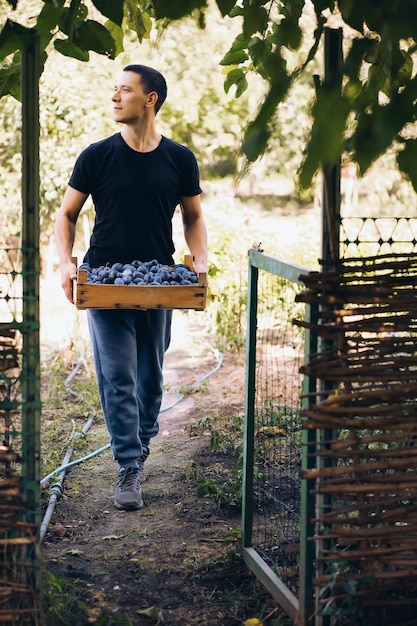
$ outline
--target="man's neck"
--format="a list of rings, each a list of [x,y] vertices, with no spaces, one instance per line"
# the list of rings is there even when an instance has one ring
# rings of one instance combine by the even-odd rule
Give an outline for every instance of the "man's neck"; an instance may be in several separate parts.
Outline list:
[[[161,142],[162,136],[156,130],[154,126],[144,129],[125,125],[121,132],[122,137],[129,147],[138,152],[144,152],[142,153],[150,152],[156,149]]]

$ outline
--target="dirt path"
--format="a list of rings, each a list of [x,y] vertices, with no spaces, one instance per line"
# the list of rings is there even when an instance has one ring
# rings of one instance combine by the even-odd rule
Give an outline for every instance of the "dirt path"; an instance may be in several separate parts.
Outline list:
[[[224,355],[221,367],[206,379],[195,393],[189,394],[168,410],[163,410],[180,399],[182,386],[191,385],[220,365],[217,356],[210,348],[201,323],[194,313],[184,314],[177,312],[174,318],[173,340],[165,361],[165,393],[160,420],[160,432],[153,442],[151,455],[147,463],[148,478],[143,487],[145,508],[137,512],[123,512],[115,510],[112,503],[117,471],[109,450],[91,460],[73,468],[66,474],[64,495],[55,511],[43,543],[43,556],[49,570],[67,580],[77,599],[71,607],[71,621],[61,622],[80,626],[85,623],[149,625],[158,623],[187,626],[241,625],[246,618],[276,614],[272,600],[242,563],[236,539],[240,518],[239,513],[218,511],[212,499],[197,497],[191,470],[197,466],[201,472],[213,466],[221,473],[221,460],[211,453],[206,439],[190,437],[189,426],[205,416],[221,413],[236,415],[242,412],[244,397],[244,363],[241,356]],[[101,419],[91,428],[98,438],[107,436]],[[80,611],[78,601],[86,607]]]

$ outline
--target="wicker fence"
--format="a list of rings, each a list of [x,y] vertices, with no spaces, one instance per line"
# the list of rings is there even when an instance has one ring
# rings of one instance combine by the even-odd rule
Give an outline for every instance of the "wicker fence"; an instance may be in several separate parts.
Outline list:
[[[313,327],[321,339],[322,350],[312,355],[302,371],[323,383],[316,402],[303,412],[304,427],[317,432],[316,467],[305,472],[304,478],[314,480],[317,501],[316,532],[318,567],[314,583],[318,587],[319,612],[360,624],[371,626],[411,625],[416,623],[417,607],[417,555],[415,547],[417,538],[417,298],[417,254],[396,255],[392,253],[364,259],[345,259],[330,269],[300,277],[307,288],[296,300],[317,304],[320,308],[319,322]]]

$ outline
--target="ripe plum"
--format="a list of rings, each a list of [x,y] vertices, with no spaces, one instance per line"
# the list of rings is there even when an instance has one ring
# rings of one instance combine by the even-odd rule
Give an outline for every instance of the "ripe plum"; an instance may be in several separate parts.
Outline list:
[[[119,262],[111,264],[109,263],[98,268],[91,268],[88,263],[83,263],[79,268],[87,271],[87,282],[91,284],[139,285],[154,285],[158,286],[165,285],[189,285],[198,283],[198,275],[183,263],[170,266],[165,264],[161,264],[155,259],[152,260],[144,262],[137,260],[124,264]]]

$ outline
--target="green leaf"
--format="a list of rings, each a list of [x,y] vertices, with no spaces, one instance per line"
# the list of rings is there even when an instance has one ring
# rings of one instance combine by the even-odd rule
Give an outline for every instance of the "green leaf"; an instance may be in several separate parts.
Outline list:
[[[134,0],[126,0],[127,19],[127,23],[130,29],[136,33],[138,38],[141,43],[144,38],[148,38],[152,27],[152,23],[150,17],[148,13],[144,11],[142,12],[136,4]]]
[[[243,79],[245,78],[243,70],[240,68],[234,68],[228,72],[227,77],[224,84],[224,89],[227,94],[232,86],[238,86]]]
[[[258,37],[253,37],[250,41],[248,45],[248,51],[253,62],[256,67],[262,66],[265,62],[267,58],[270,54],[272,50],[272,41],[270,37],[266,37],[264,40]]]
[[[17,23],[7,19],[0,33],[0,61],[1,61],[14,52],[24,49],[30,40],[33,31]]]
[[[266,30],[268,22],[268,14],[265,8],[261,6],[255,4],[251,4],[244,8],[243,14],[244,18],[243,31],[244,36],[249,37],[253,34],[257,32],[263,33]]]
[[[246,75],[244,75],[241,81],[240,81],[236,84],[237,86],[235,97],[238,98],[245,92],[248,87],[248,83],[246,77]]]
[[[237,5],[230,11],[229,16],[232,17],[243,16],[244,12],[244,9],[241,7]]]
[[[299,178],[300,185],[304,189],[308,189],[314,176],[320,167],[326,168],[334,166],[339,159],[344,147],[344,137],[347,120],[350,109],[349,101],[345,96],[340,94],[339,89],[323,85],[319,89],[313,111],[313,125],[304,160],[300,169]]]
[[[94,5],[100,12],[100,13],[119,26],[121,26],[123,18],[123,12],[124,0],[92,0]]]
[[[115,45],[115,58],[124,51],[123,41],[124,39],[124,32],[122,27],[109,20],[104,25],[111,35],[114,41]]]
[[[242,150],[250,162],[255,161],[266,149],[270,136],[269,130],[262,124],[255,120],[248,127],[245,133],[244,141],[242,145]]]
[[[354,0],[339,0],[338,5],[340,11],[345,22],[357,31],[362,32],[364,23],[364,16],[362,3],[360,3]]]
[[[232,45],[229,51],[234,52],[239,50],[243,50],[247,48],[249,41],[249,39],[245,37],[241,32],[234,40]]]
[[[383,91],[388,79],[387,75],[381,65],[373,65],[369,68],[368,75],[367,87],[374,96],[375,100],[376,100],[380,91]]]
[[[63,10],[63,6],[66,0],[58,0],[55,2],[45,2],[38,16],[36,24],[36,30],[40,37],[40,44],[43,49],[47,46],[52,37],[52,33],[56,28],[60,21]]]
[[[355,80],[349,80],[346,84],[343,89],[343,95],[353,104],[358,98],[362,90],[362,83],[357,79]]]
[[[204,30],[206,27],[206,16],[204,10],[199,10],[197,15],[197,19],[196,21],[197,25],[200,30]]]
[[[302,41],[302,32],[298,24],[291,20],[284,19],[280,24],[277,30],[279,35],[279,39],[278,43],[287,47],[294,50],[298,49]]]
[[[88,51],[84,50],[68,39],[58,39],[54,41],[54,46],[58,52],[66,56],[80,60],[85,62],[89,60],[89,55]]]
[[[344,72],[346,76],[352,79],[358,78],[360,74],[362,64],[364,59],[369,56],[368,62],[371,63],[377,58],[378,52],[378,42],[375,40],[366,38],[364,39],[354,38],[348,54],[346,56],[344,66]]]
[[[280,77],[275,79],[254,121],[249,125],[244,138],[242,149],[249,161],[255,161],[266,149],[271,133],[270,127],[272,119],[280,102],[285,98],[291,83],[290,77],[283,73]]]
[[[395,94],[387,105],[381,106],[374,106],[371,111],[366,111],[359,115],[357,127],[352,139],[355,152],[355,158],[360,167],[361,175],[365,172],[375,160],[387,150],[398,137],[399,133],[406,123],[414,121],[414,103],[417,96],[417,80],[415,77],[402,92]]]
[[[153,0],[152,4],[153,4],[156,19],[168,18],[173,20],[188,16],[193,10],[205,8],[207,5],[206,0]]]
[[[216,0],[217,5],[223,17],[230,14],[231,10],[234,8],[235,4],[235,0]]]
[[[267,55],[263,64],[262,71],[263,69],[263,75],[268,77],[270,80],[278,85],[284,81],[286,83],[289,79],[287,75],[287,62],[284,57],[282,57],[280,49],[278,49],[271,54]]]
[[[245,62],[248,58],[248,56],[244,50],[237,50],[233,51],[229,50],[220,62],[220,65],[226,66],[229,65],[234,65]]]
[[[8,94],[12,95],[15,99],[20,101],[20,75],[21,71],[20,64],[14,63],[6,67],[0,69],[0,98]]]
[[[79,39],[86,50],[90,50],[113,59],[115,58],[116,47],[115,42],[109,31],[101,24],[93,20],[88,20],[80,24],[79,28],[77,28],[77,39]]]
[[[417,193],[417,170],[416,166],[417,158],[417,139],[409,139],[405,141],[405,149],[398,153],[397,158],[397,162],[400,169],[402,171],[405,173],[411,182],[414,189]]]
[[[59,22],[59,27],[62,32],[71,38],[70,35],[70,30],[73,33],[77,25],[81,23],[87,18],[88,12],[87,8],[82,4],[77,7],[77,12],[74,16],[69,8],[64,7]]]
[[[413,57],[404,50],[396,49],[393,54],[391,66],[392,70],[392,89],[396,91],[401,87],[408,83],[412,76],[413,70]]]

